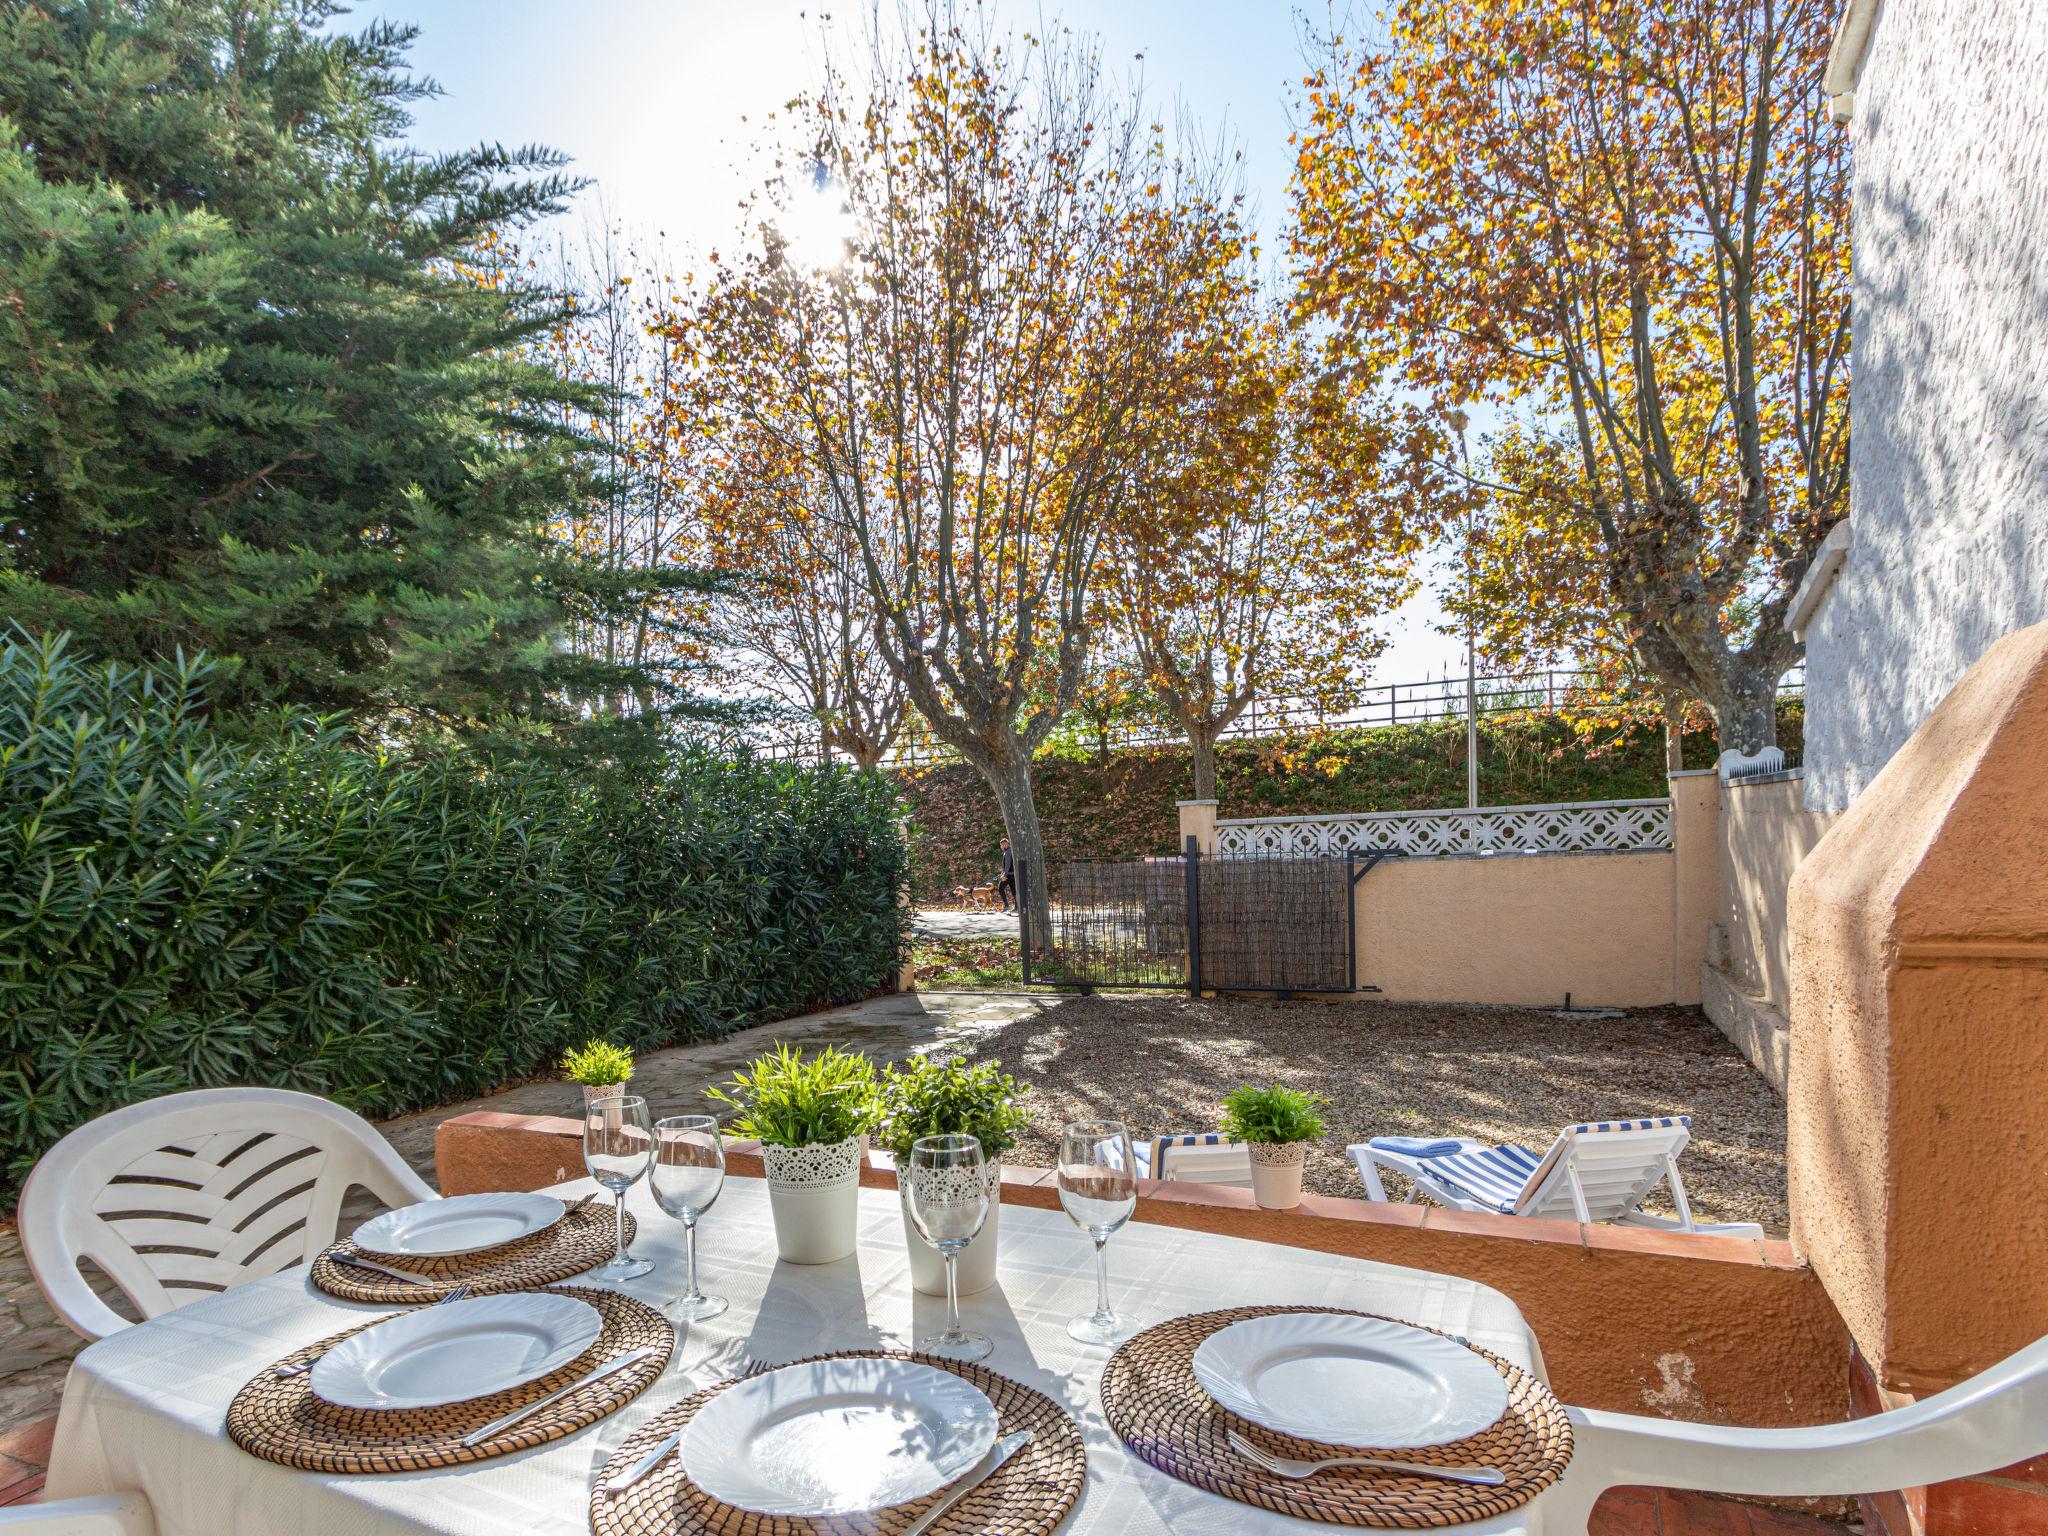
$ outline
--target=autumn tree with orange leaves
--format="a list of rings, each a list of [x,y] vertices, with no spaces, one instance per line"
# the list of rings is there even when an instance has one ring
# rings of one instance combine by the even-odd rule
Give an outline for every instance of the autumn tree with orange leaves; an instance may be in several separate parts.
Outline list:
[[[792,441],[750,429],[741,412],[726,410],[704,504],[705,561],[731,574],[731,586],[709,605],[708,632],[727,655],[727,670],[808,723],[823,759],[840,753],[862,768],[875,768],[895,746],[906,719],[907,693],[877,645],[875,613],[855,544],[846,525],[832,514],[829,493],[812,460]]]
[[[1177,160],[1134,90],[1112,81],[1088,49],[1068,38],[1002,37],[975,11],[930,0],[899,35],[872,34],[858,72],[842,60],[828,67],[828,83],[794,105],[797,136],[755,209],[760,237],[722,264],[700,321],[703,364],[748,428],[804,460],[823,497],[823,515],[845,530],[875,621],[875,645],[926,724],[989,781],[1028,882],[1023,893],[1043,933],[1049,909],[1030,763],[1080,686],[1089,644],[1090,594],[1104,532],[1130,505],[1153,407],[1200,364],[1188,355],[1215,280],[1243,240],[1216,176]],[[832,239],[798,238],[823,208],[843,221]]]
[[[1490,529],[1478,552],[1500,603],[1484,616],[1499,650],[1550,643],[1629,657],[1658,686],[1708,706],[1724,748],[1753,752],[1775,740],[1775,682],[1802,654],[1783,621],[1819,542],[1846,511],[1849,309],[1846,140],[1827,123],[1819,87],[1835,9],[1823,0],[1582,0],[1566,7],[1518,0],[1397,0],[1368,40],[1322,39],[1309,77],[1293,195],[1305,310],[1334,324],[1346,363],[1370,371],[1385,365],[1447,412],[1484,401],[1508,423],[1479,458]]]
[[[1341,697],[1355,690],[1362,670],[1385,645],[1375,622],[1411,594],[1418,535],[1400,513],[1402,479],[1385,466],[1428,461],[1400,431],[1404,414],[1374,397],[1355,374],[1320,375],[1311,343],[1277,316],[1261,314],[1249,277],[1239,297],[1220,312],[1216,368],[1196,386],[1180,391],[1156,440],[1159,465],[1109,539],[1106,582],[1113,625],[1132,642],[1147,690],[1188,739],[1195,797],[1217,797],[1216,741],[1256,699]]]

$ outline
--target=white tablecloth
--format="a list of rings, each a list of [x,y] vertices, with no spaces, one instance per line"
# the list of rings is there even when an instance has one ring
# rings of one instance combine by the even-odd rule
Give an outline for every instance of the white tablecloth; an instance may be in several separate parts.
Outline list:
[[[943,1323],[943,1302],[911,1291],[899,1205],[893,1192],[862,1190],[860,1248],[854,1259],[816,1268],[776,1263],[765,1183],[734,1178],[700,1229],[700,1265],[706,1289],[732,1299],[726,1315],[681,1329],[674,1362],[662,1380],[620,1412],[581,1433],[530,1452],[444,1472],[354,1477],[296,1472],[245,1454],[224,1437],[223,1420],[232,1395],[268,1362],[379,1310],[337,1302],[311,1289],[301,1268],[199,1302],[96,1343],[77,1358],[66,1388],[48,1482],[49,1498],[139,1489],[152,1501],[163,1536],[408,1536],[412,1533],[477,1533],[489,1536],[585,1536],[589,1488],[603,1462],[637,1425],[701,1386],[742,1369],[750,1357],[773,1363],[839,1348],[900,1348]],[[1184,1485],[1132,1457],[1103,1420],[1097,1389],[1107,1351],[1071,1342],[1065,1321],[1093,1307],[1093,1276],[1087,1240],[1059,1211],[1003,1208],[998,1285],[962,1302],[967,1323],[997,1341],[989,1365],[1064,1402],[1086,1428],[1088,1488],[1066,1530],[1081,1536],[1169,1532],[1189,1536],[1332,1529],[1267,1514]],[[1382,1313],[1462,1334],[1541,1374],[1540,1352],[1516,1306],[1498,1291],[1456,1277],[1132,1222],[1109,1244],[1113,1304],[1143,1321],[1242,1304],[1325,1304]],[[629,1199],[641,1227],[636,1253],[657,1260],[656,1272],[626,1288],[657,1305],[682,1292],[682,1228],[655,1208],[642,1186]],[[1474,1533],[1534,1532],[1542,1498],[1510,1516],[1463,1528]]]

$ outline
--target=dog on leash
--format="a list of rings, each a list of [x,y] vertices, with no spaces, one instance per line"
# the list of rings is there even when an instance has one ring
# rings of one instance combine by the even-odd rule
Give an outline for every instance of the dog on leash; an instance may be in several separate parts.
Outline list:
[[[996,903],[997,882],[991,881],[978,885],[963,885],[954,887],[952,893],[955,901],[971,910],[984,911],[992,910]]]

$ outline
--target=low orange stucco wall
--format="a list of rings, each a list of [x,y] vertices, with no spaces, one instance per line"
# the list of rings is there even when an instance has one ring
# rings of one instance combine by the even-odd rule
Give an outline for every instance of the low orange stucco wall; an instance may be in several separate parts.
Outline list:
[[[1135,1219],[1469,1277],[1503,1291],[1518,1304],[1538,1336],[1554,1387],[1566,1401],[1587,1406],[1721,1423],[1787,1425],[1835,1421],[1843,1416],[1842,1368],[1849,1336],[1819,1283],[1783,1243],[1542,1221],[1314,1196],[1293,1212],[1259,1211],[1247,1190],[1146,1182]],[[437,1171],[444,1194],[538,1187],[581,1175],[580,1121],[480,1112],[444,1120],[437,1132]],[[1004,1202],[1057,1208],[1051,1170],[1005,1169]],[[734,1142],[727,1157],[731,1176],[761,1176],[761,1162],[749,1143]],[[894,1173],[869,1167],[864,1184],[893,1187]]]
[[[1678,856],[1671,852],[1619,854],[1514,855],[1396,859],[1382,863],[1359,881],[1356,914],[1359,983],[1398,1001],[1562,1006],[1568,992],[1575,1006],[1655,1006],[1683,999],[1674,958]]]
[[[2048,623],[2009,634],[1986,652],[1820,841],[1793,878],[1788,906],[1792,955],[1788,1165],[1794,1240],[1822,1278],[1882,1388],[1925,1395],[1980,1371],[2048,1332],[2048,901]]]

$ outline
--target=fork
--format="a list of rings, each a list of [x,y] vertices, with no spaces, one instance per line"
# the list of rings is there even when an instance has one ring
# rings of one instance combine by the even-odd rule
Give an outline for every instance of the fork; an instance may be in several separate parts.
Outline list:
[[[624,1472],[608,1481],[604,1486],[607,1497],[614,1497],[630,1488],[655,1468],[664,1458],[678,1447],[684,1430],[678,1429],[660,1441]],[[749,1379],[779,1368],[764,1361],[751,1358],[738,1379]]]
[[[1309,1478],[1329,1468],[1355,1466],[1483,1486],[1499,1486],[1508,1481],[1504,1473],[1493,1467],[1453,1468],[1362,1456],[1340,1456],[1317,1460],[1307,1460],[1283,1457],[1261,1449],[1234,1430],[1228,1430],[1225,1435],[1231,1447],[1242,1457],[1276,1476],[1296,1480]]]
[[[279,1379],[287,1379],[309,1372],[322,1356],[315,1356],[308,1360],[291,1365],[278,1367],[274,1372],[274,1376]],[[429,1305],[437,1307],[463,1298],[467,1294],[468,1288],[467,1284],[457,1286]]]

